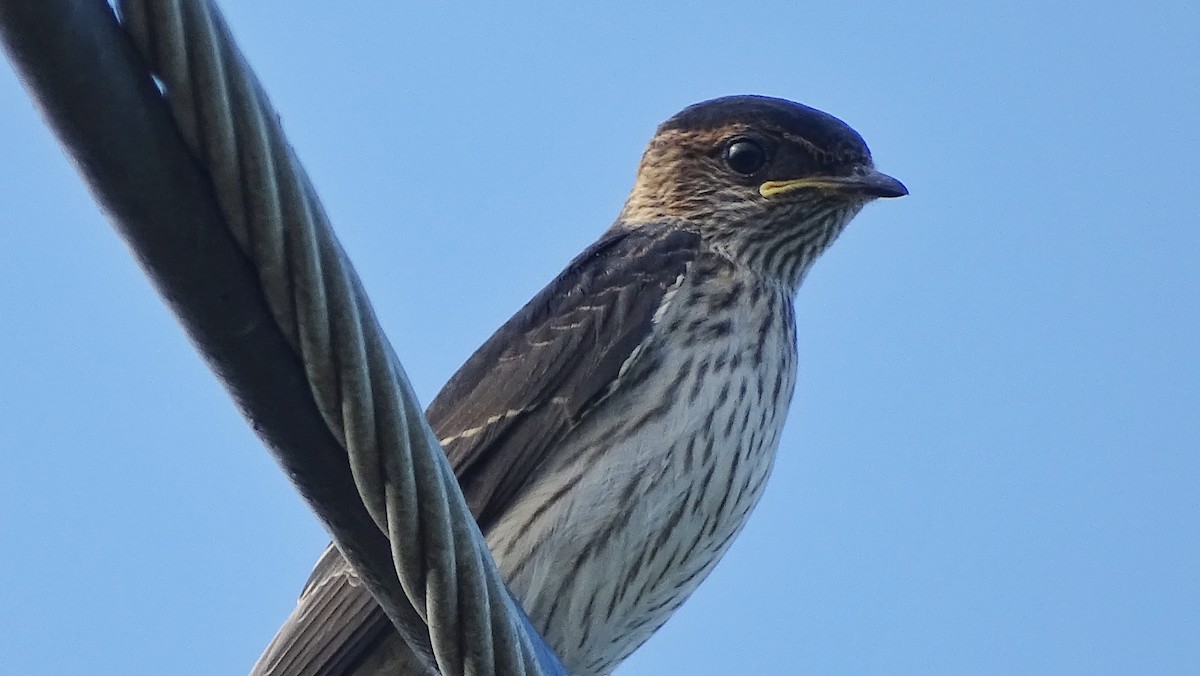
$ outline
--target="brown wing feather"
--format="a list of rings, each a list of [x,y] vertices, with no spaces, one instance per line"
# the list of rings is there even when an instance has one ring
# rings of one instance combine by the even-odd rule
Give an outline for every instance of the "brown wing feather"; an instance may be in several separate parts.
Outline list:
[[[473,513],[485,532],[531,481],[563,435],[597,401],[605,396],[623,364],[652,331],[654,314],[699,247],[697,235],[656,224],[624,229],[618,225],[585,251],[490,338],[450,380],[428,408],[427,417],[444,446]],[[324,676],[380,673],[377,660],[361,661],[372,651],[395,650],[398,637],[385,616],[336,550],[331,546],[319,561],[295,609],[252,671],[253,676]],[[386,673],[397,673],[391,664]]]

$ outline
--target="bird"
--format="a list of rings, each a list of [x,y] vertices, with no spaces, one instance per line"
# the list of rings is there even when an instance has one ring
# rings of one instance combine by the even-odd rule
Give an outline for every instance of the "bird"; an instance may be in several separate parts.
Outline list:
[[[789,100],[753,95],[714,98],[685,108],[658,127],[641,158],[633,188],[615,222],[481,346],[452,377],[431,403],[426,414],[449,459],[469,506],[514,597],[572,675],[607,675],[666,622],[722,558],[764,491],[796,381],[797,357],[793,297],[813,264],[868,201],[907,195],[903,183],[875,169],[867,144],[850,126],[829,114]],[[253,676],[345,675],[376,676],[409,673],[400,636],[333,545],[324,551],[294,610],[254,667]]]

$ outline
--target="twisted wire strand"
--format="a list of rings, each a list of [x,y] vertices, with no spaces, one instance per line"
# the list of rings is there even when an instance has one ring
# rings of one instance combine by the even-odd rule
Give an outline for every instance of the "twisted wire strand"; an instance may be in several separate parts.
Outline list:
[[[274,319],[304,365],[313,396],[328,428],[347,451],[353,477],[371,518],[388,537],[400,587],[377,600],[404,635],[413,635],[412,608],[426,625],[437,666],[444,674],[501,675],[539,674],[561,670],[509,594],[459,490],[456,479],[377,320],[358,279],[335,238],[309,179],[286,141],[278,119],[214,5],[206,0],[119,0],[122,23],[163,87],[186,144],[211,174],[217,200],[240,249],[253,261]]]

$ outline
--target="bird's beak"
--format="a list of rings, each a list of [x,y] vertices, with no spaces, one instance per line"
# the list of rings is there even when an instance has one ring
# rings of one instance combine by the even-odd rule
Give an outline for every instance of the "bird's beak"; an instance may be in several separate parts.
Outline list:
[[[907,189],[899,180],[873,169],[866,169],[863,173],[847,176],[816,176],[790,180],[765,182],[760,186],[759,193],[766,198],[778,197],[802,189],[815,189],[823,192],[886,198],[899,197],[909,194]]]

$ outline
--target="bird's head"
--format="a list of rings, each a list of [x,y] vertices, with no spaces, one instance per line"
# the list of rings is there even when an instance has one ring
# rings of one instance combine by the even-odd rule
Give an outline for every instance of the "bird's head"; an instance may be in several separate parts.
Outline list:
[[[871,155],[863,139],[845,123],[821,111],[783,99],[755,96],[730,96],[692,105],[662,124],[650,142],[639,167],[637,180],[620,218],[628,227],[650,221],[673,220],[697,231],[714,249],[787,283],[797,284],[811,262],[826,248],[864,204],[876,198],[905,196],[908,190],[899,181],[874,169]]]

